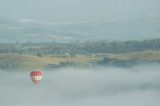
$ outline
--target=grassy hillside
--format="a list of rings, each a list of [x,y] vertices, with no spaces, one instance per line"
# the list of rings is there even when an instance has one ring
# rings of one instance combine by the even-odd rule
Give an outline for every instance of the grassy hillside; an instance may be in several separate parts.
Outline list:
[[[46,56],[40,57],[36,56],[26,55],[10,54],[0,54],[0,66],[3,68],[31,68],[31,69],[38,68],[43,68],[48,67],[48,65],[52,64],[57,65],[63,62],[71,62],[79,64],[85,64],[96,60],[99,58],[94,57],[90,58],[92,57],[85,56],[69,57],[62,57]]]
[[[111,61],[119,61],[117,62],[126,61],[130,61],[134,60],[141,61],[146,61],[150,62],[155,61],[159,62],[160,60],[160,51],[146,51],[142,52],[138,52],[123,54],[104,54],[93,54],[89,56],[84,55],[72,57],[63,56],[65,57],[46,56],[41,57],[28,55],[8,54],[0,54],[0,68],[5,69],[13,69],[20,68],[31,69],[46,68],[50,65],[59,66],[57,65],[61,66],[61,63],[71,63],[80,64],[97,63],[100,61],[102,61],[105,57],[109,59]]]
[[[112,58],[120,60],[133,60],[133,59],[145,61],[159,61],[160,59],[160,51],[144,51],[142,52],[137,52],[122,54],[120,54],[112,56]]]
[[[129,67],[140,64],[153,63],[160,63],[160,52],[158,51],[145,51],[141,52],[135,52],[131,53],[119,54],[114,55],[110,54],[110,55],[104,57],[99,63],[101,65],[112,65],[120,67]]]

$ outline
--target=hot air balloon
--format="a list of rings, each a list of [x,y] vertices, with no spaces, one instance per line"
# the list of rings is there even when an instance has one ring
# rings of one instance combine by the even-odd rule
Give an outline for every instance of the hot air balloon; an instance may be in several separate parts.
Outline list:
[[[30,77],[34,84],[37,84],[41,81],[42,77],[42,72],[40,71],[33,71],[30,73]]]

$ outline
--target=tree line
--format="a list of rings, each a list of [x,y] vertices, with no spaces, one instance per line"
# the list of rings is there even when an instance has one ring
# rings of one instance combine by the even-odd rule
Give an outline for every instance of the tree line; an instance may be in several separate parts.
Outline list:
[[[110,42],[106,40],[100,41],[92,41],[78,42],[64,43],[46,42],[42,42],[38,43],[32,42],[18,43],[18,42],[10,44],[2,43],[0,43],[0,53],[10,53],[25,54],[42,56],[43,55],[65,55],[69,54],[69,55],[73,56],[76,54],[80,54],[99,53],[110,53],[114,54],[123,53],[127,53],[134,52],[152,50],[160,50],[160,39],[151,39],[153,40],[148,40],[136,41],[138,40],[132,41],[123,41],[125,42],[119,41],[114,41]]]

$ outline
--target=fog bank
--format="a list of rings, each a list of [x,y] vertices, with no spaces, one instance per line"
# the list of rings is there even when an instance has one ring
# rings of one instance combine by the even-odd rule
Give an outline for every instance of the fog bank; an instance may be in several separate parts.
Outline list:
[[[3,106],[44,106],[99,106],[97,105],[104,106],[108,106],[106,105],[113,106],[159,106],[160,104],[159,97],[160,99],[160,66],[156,65],[149,65],[141,66],[142,65],[128,69],[124,68],[108,67],[99,67],[92,69],[83,69],[69,68],[61,69],[53,71],[47,71],[43,70],[44,76],[40,84],[35,86],[31,81],[29,76],[29,72],[10,72],[0,71],[0,105]]]

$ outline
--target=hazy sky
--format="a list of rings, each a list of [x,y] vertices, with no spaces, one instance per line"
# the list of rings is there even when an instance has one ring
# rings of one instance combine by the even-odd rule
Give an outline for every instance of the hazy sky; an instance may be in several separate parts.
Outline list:
[[[24,19],[34,19],[46,21],[97,21],[102,21],[122,19],[143,18],[156,17],[160,17],[160,11],[159,13],[160,7],[160,0],[0,0],[0,18]]]

